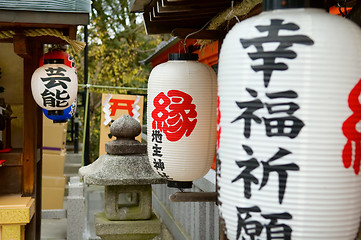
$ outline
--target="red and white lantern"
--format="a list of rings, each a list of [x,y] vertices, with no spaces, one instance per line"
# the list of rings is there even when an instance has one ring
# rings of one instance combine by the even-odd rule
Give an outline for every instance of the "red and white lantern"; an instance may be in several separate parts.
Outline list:
[[[218,73],[221,120],[220,125],[221,131],[219,147],[220,168],[218,177],[220,212],[225,221],[228,239],[283,239],[302,240],[306,239],[349,240],[355,239],[360,221],[361,207],[361,180],[360,171],[361,149],[361,131],[359,127],[361,108],[360,100],[361,86],[361,52],[359,48],[361,41],[361,32],[358,26],[347,20],[337,16],[333,16],[320,9],[310,8],[292,8],[269,10],[235,25],[227,35],[221,48]]]
[[[210,67],[197,61],[198,55],[180,54],[170,54],[170,60],[155,67],[152,71],[150,75],[148,84],[147,115],[148,122],[147,126],[148,144],[148,152],[150,164],[159,175],[168,179],[168,186],[173,187],[191,187],[191,182],[204,176],[209,170],[212,164],[214,157],[216,144],[217,92],[216,74]]]
[[[74,69],[75,72],[77,72],[76,67],[76,63],[74,57],[66,52],[62,50],[58,49],[51,49],[50,51],[42,56],[39,62],[39,67],[43,66],[45,64],[63,64],[73,69]]]
[[[77,96],[77,90],[78,84],[76,72],[71,68],[63,64],[45,64],[37,69],[33,74],[31,81],[31,86],[32,92],[34,99],[39,106],[44,109],[51,110],[60,110],[65,109],[71,106]]]

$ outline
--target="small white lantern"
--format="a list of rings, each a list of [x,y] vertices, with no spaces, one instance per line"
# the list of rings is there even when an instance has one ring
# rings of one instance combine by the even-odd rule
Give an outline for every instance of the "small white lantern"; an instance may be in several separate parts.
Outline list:
[[[216,74],[210,67],[197,61],[198,56],[193,54],[170,54],[168,62],[156,66],[151,72],[148,83],[147,116],[148,153],[150,163],[154,170],[160,175],[168,179],[168,186],[173,187],[186,188],[192,186],[192,181],[202,177],[210,170],[214,157],[216,144],[217,90]]]
[[[281,8],[282,4],[297,3],[289,9],[271,9],[235,25],[227,35],[221,48],[219,64],[219,90],[221,118],[220,123],[221,133],[219,147],[220,169],[218,177],[220,212],[225,221],[228,240],[244,239],[341,240],[355,240],[360,221],[361,205],[361,177],[359,173],[361,156],[361,138],[356,126],[361,119],[360,111],[361,75],[361,32],[359,26],[338,16],[331,15],[320,9],[312,8],[298,8],[304,1],[265,1],[266,6]]]
[[[75,70],[63,64],[45,64],[37,69],[33,74],[31,81],[31,87],[33,96],[37,104],[42,108],[48,110],[60,110],[65,109],[71,106],[77,96],[77,89],[78,85],[77,76]]]

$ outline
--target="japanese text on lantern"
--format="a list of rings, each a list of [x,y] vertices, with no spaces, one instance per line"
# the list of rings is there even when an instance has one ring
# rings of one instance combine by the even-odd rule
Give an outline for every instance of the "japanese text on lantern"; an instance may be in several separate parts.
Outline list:
[[[49,67],[45,69],[47,77],[41,79],[44,84],[45,89],[42,93],[43,105],[53,107],[64,107],[64,108],[69,106],[68,100],[70,96],[66,89],[68,88],[67,83],[71,82],[71,79],[65,75],[68,71],[64,68],[60,67]]]
[[[292,48],[294,44],[310,46],[315,43],[307,35],[293,34],[300,29],[296,23],[286,23],[281,19],[271,19],[269,25],[259,25],[255,26],[259,33],[267,33],[267,35],[250,39],[240,39],[240,43],[245,50],[254,45],[256,51],[247,53],[251,60],[263,60],[263,64],[257,64],[249,66],[255,72],[263,72],[264,97],[259,95],[260,90],[245,86],[245,96],[249,96],[249,101],[234,101],[242,113],[230,123],[243,122],[243,134],[246,139],[252,139],[252,127],[254,123],[264,127],[266,137],[280,137],[288,139],[297,138],[305,124],[296,115],[300,107],[297,103],[298,93],[291,89],[287,89],[280,91],[274,91],[270,90],[272,75],[273,71],[288,71],[288,63],[278,61],[282,59],[292,60],[296,58],[297,54]],[[252,187],[258,185],[255,191],[262,191],[269,181],[278,181],[278,192],[274,194],[278,197],[278,204],[282,204],[286,195],[287,182],[290,171],[299,171],[299,166],[292,159],[292,151],[281,146],[275,148],[274,153],[266,160],[258,159],[251,145],[242,145],[243,149],[250,159],[236,159],[235,163],[240,169],[240,174],[233,179],[232,183],[242,181],[244,198],[252,199]],[[292,229],[289,225],[277,222],[281,219],[285,221],[292,219],[292,214],[288,212],[272,213],[263,213],[260,205],[247,208],[238,206],[236,210],[238,218],[237,239],[254,239],[261,234],[264,229],[268,240],[277,239],[291,239]],[[277,46],[271,50],[264,50],[269,43]],[[261,168],[262,175],[258,176],[252,171]],[[257,214],[258,219],[263,218],[264,222],[255,221],[253,217]],[[264,114],[260,115],[259,109],[265,109]],[[273,179],[276,175],[279,179]],[[280,34],[281,29],[283,34]]]
[[[153,166],[161,177],[165,177],[169,179],[169,177],[165,172],[166,167],[164,162],[162,160],[162,152],[163,136],[170,142],[176,142],[185,137],[189,137],[192,133],[197,123],[197,118],[196,105],[192,103],[193,99],[189,94],[178,90],[169,90],[166,95],[164,92],[160,92],[153,100],[154,109],[151,114],[153,119],[152,126],[152,136]]]
[[[342,153],[343,163],[345,168],[349,168],[353,163],[354,174],[358,175],[360,170],[361,156],[361,133],[357,130],[357,126],[361,119],[361,105],[359,99],[361,92],[361,79],[351,91],[349,95],[348,102],[349,108],[353,111],[352,115],[343,123],[342,130],[344,135],[347,139],[347,143],[345,145]],[[353,156],[353,148],[355,153]]]
[[[169,90],[166,96],[163,92],[159,93],[154,99],[153,103],[155,108],[152,112],[152,116],[153,120],[152,125],[152,129],[158,129],[165,134],[168,141],[174,142],[178,141],[184,136],[189,137],[193,131],[196,125],[197,121],[197,113],[195,109],[196,105],[192,103],[193,98],[188,94],[178,90]]]
[[[154,168],[160,176],[165,178],[170,179],[170,178],[166,173],[164,170],[165,170],[165,165],[163,161],[162,160],[162,155],[163,157],[162,150],[163,136],[160,130],[152,130],[152,144],[153,142],[152,148],[153,166]]]

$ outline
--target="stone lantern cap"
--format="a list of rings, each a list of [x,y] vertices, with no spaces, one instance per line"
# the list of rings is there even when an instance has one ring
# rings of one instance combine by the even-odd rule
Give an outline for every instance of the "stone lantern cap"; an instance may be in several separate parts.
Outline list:
[[[116,140],[109,142],[105,144],[105,150],[108,154],[115,155],[140,154],[145,154],[147,149],[146,144],[143,144],[134,139],[141,133],[141,127],[140,123],[129,115],[123,115],[114,121],[110,127],[110,131],[111,135],[115,136]]]
[[[96,161],[89,165],[79,169],[79,174],[84,177],[84,182],[87,184],[100,185],[135,185],[158,184],[162,184],[166,182],[166,180],[157,175],[150,166],[146,152],[146,144],[137,142],[135,138],[141,131],[141,127],[139,122],[128,115],[123,115],[111,125],[110,131],[112,135],[117,137],[117,139],[111,142],[106,144],[106,148],[107,154],[101,155]]]

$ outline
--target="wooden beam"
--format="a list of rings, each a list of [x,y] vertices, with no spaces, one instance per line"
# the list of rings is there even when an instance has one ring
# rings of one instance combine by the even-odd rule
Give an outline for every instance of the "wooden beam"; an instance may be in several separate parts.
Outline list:
[[[85,25],[89,24],[89,13],[82,13],[60,12],[50,12],[40,11],[8,10],[0,10],[0,22],[9,23],[21,23],[44,24],[58,24],[60,23],[66,25]]]
[[[23,82],[24,94],[24,131],[23,154],[23,196],[29,196],[36,197],[36,213],[31,222],[31,223],[26,226],[26,239],[31,240],[40,239],[41,211],[41,183],[38,185],[41,180],[42,175],[41,170],[41,156],[38,155],[42,153],[37,149],[41,141],[40,133],[42,133],[42,129],[39,124],[42,124],[42,115],[40,115],[40,110],[33,98],[31,90],[31,79],[33,72],[37,69],[40,57],[43,53],[43,47],[42,43],[33,38],[28,38],[28,47],[32,49],[31,57],[27,58],[24,58],[24,78]]]
[[[206,4],[201,4],[196,1],[192,4],[180,5],[167,5],[163,3],[158,1],[156,5],[156,9],[160,14],[165,13],[163,14],[170,13],[191,13],[189,12],[198,13],[215,12],[219,13],[220,9],[224,9],[229,7],[228,5],[220,4],[217,1]]]
[[[361,11],[361,1],[357,3],[352,9],[347,16],[347,18],[354,22],[358,25],[361,26],[361,21],[360,17]]]
[[[71,26],[69,27],[69,31],[68,35],[70,39],[75,40],[76,40],[77,26]]]
[[[217,40],[220,38],[221,34],[221,32],[217,30],[203,30],[199,31],[199,29],[187,28],[176,28],[170,33],[174,36],[176,36],[182,39],[185,39],[187,36],[187,39],[204,39]]]
[[[33,98],[31,90],[31,79],[33,72],[37,69],[39,60],[43,52],[42,45],[41,43],[32,39],[28,39],[29,48],[33,50],[32,54],[30,58],[24,58],[24,127],[23,160],[23,196],[31,196],[34,194],[34,190],[36,174],[36,166],[38,155],[37,147],[38,145],[38,131],[42,131],[42,129],[38,129],[38,124],[39,118],[39,114],[37,114],[39,108]]]
[[[207,17],[210,19],[217,15],[222,8],[217,8],[197,9],[184,9],[183,7],[183,11],[172,10],[163,8],[158,9],[157,7],[153,7],[152,12],[154,18],[163,18],[172,19],[176,17],[187,18],[198,18],[202,16]]]
[[[177,192],[169,196],[169,200],[173,202],[216,202],[217,200],[217,193],[215,192]]]
[[[145,7],[149,5],[151,1],[152,0],[131,0],[129,7],[130,5],[130,11],[134,13],[135,12],[143,12]]]
[[[24,35],[22,31],[17,31],[13,38],[13,40],[14,52],[21,57],[25,58],[29,58],[31,56],[30,49],[27,43],[27,39],[25,35]]]
[[[190,0],[163,0],[168,4],[183,4],[181,5],[188,4],[193,4],[197,2],[198,4],[200,3],[204,4],[211,3],[211,1],[207,0],[196,0],[198,1]],[[213,1],[216,2],[226,4],[231,4],[231,0],[216,0],[218,1]],[[240,2],[243,0],[237,0],[234,2]]]

